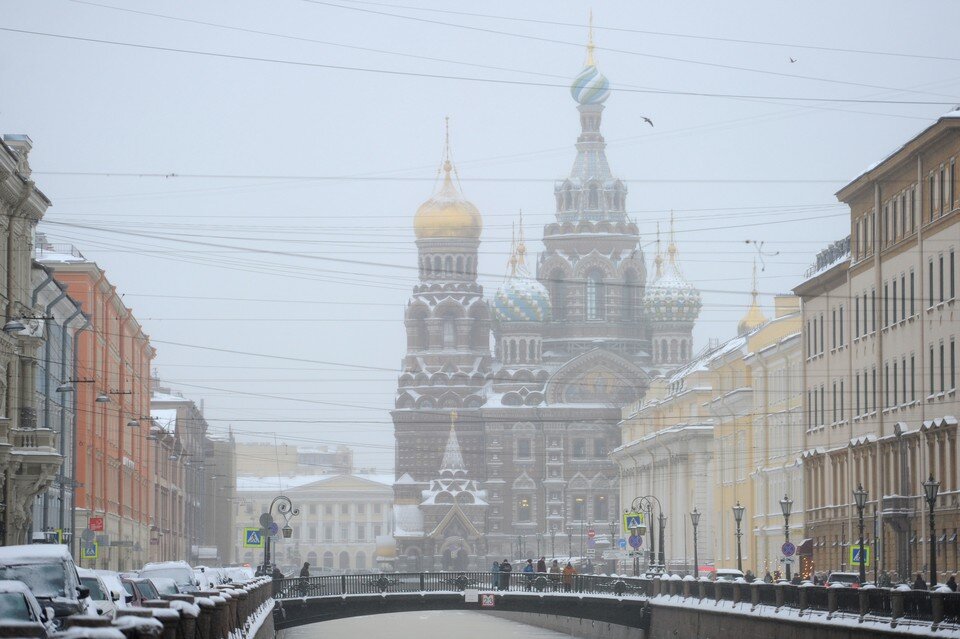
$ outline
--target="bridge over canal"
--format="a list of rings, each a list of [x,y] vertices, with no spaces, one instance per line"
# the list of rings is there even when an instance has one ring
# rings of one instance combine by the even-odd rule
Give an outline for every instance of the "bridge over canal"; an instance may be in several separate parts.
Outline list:
[[[274,581],[274,626],[279,630],[341,618],[410,611],[443,610],[482,610],[506,613],[516,620],[563,617],[616,626],[637,639],[724,637],[776,639],[828,639],[923,635],[960,638],[960,593],[838,588],[757,583],[718,583],[673,577],[647,579],[612,576],[577,575],[566,584],[561,575],[511,573],[494,579],[493,573],[460,572],[335,575],[285,579]]]

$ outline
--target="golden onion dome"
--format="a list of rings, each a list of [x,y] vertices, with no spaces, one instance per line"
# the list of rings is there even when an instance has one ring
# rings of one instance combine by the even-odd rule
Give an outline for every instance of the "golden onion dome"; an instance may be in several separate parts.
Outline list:
[[[478,209],[470,202],[465,199],[455,186],[451,177],[452,163],[448,160],[444,162],[443,169],[445,174],[441,186],[435,194],[418,208],[414,218],[414,228],[417,239],[452,238],[479,239],[482,229],[482,218]]]

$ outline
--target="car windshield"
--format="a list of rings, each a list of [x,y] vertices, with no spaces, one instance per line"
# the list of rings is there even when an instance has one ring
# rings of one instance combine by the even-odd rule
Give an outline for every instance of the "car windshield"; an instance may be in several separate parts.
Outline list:
[[[96,601],[106,600],[110,599],[103,591],[101,587],[100,582],[96,577],[81,577],[81,584],[89,589],[89,597]]]
[[[143,599],[159,599],[159,593],[151,581],[142,581],[137,583],[137,586]]]
[[[32,564],[0,566],[0,579],[7,580],[16,580],[24,582],[37,598],[66,597],[64,590],[66,584],[64,565],[59,563],[37,563]],[[70,597],[74,599],[74,593],[70,593]]]
[[[179,594],[176,583],[171,579],[157,579],[153,583],[157,591],[162,594]]]
[[[22,593],[14,592],[0,593],[0,619],[8,620],[29,621],[35,621],[32,616],[30,607],[25,597]]]

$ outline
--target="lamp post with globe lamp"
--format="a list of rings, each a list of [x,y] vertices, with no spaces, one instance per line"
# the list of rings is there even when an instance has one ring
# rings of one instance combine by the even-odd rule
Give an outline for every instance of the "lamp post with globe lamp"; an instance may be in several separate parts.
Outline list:
[[[791,512],[793,501],[785,494],[780,503],[785,522],[784,526],[785,542],[789,542],[789,519]],[[785,562],[785,573],[787,582],[791,580],[791,570],[790,559],[788,556]]]
[[[739,501],[737,501],[735,506],[732,507],[733,515],[735,520],[736,526],[737,552],[737,568],[742,574],[742,546],[741,548],[742,531],[741,524],[745,509],[745,507],[741,505]]]
[[[863,489],[862,484],[858,483],[857,489],[853,493],[858,513],[859,545],[859,577],[861,585],[866,582],[865,567],[864,544],[864,510],[868,494],[866,490]]]
[[[690,515],[693,531],[694,570],[694,578],[699,580],[698,544],[698,527],[700,520],[701,514],[695,506]]]
[[[925,498],[928,506],[930,534],[929,560],[930,570],[930,581],[929,586],[931,590],[937,585],[936,539],[935,508],[937,498],[940,486],[940,482],[935,480],[931,472],[928,480],[922,483],[925,493]]]

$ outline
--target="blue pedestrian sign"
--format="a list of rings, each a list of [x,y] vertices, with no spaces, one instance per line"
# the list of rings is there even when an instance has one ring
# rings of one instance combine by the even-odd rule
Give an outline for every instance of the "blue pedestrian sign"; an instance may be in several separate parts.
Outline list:
[[[617,543],[618,547],[621,549],[625,549],[627,546],[627,540],[623,538],[620,538]]]
[[[244,548],[260,548],[264,546],[264,538],[261,529],[256,527],[252,527],[248,528],[244,528],[244,542],[243,544]]]
[[[643,513],[632,512],[628,512],[623,514],[623,520],[624,530],[634,530],[644,528],[644,517]]]
[[[870,566],[871,560],[870,551],[870,547],[865,545],[863,548],[863,554],[861,557],[861,549],[858,543],[858,545],[851,546],[850,551],[850,564],[859,566],[862,563],[865,567]]]

